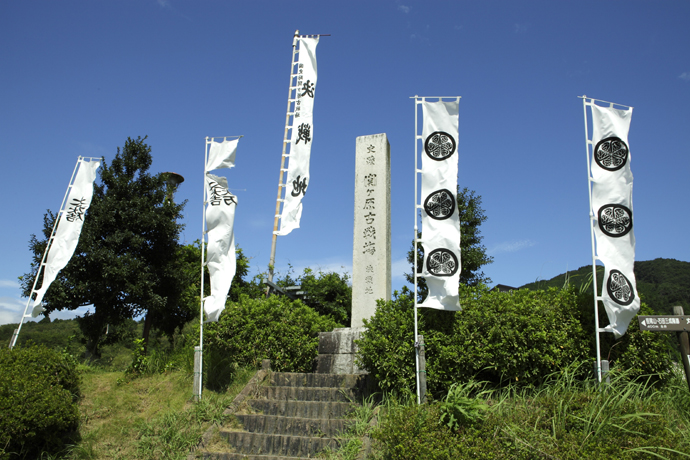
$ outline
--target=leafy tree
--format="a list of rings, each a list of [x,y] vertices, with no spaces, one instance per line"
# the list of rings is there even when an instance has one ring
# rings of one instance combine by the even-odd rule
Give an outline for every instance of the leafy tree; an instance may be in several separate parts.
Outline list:
[[[460,219],[461,239],[460,243],[461,257],[461,265],[460,284],[471,286],[476,286],[482,283],[486,284],[492,281],[480,270],[482,266],[493,262],[493,258],[487,255],[485,246],[481,244],[482,238],[479,226],[488,219],[484,210],[481,206],[482,200],[474,191],[464,188],[460,191],[458,187],[457,200],[458,210]],[[418,293],[420,299],[426,298],[428,290],[424,278],[418,276]],[[418,243],[417,250],[417,267],[418,273],[422,273],[424,256],[422,245]],[[407,259],[410,264],[414,264],[414,241],[407,255]],[[404,274],[408,282],[414,284],[414,273]],[[421,233],[418,233],[418,238],[421,238]]]
[[[307,268],[299,279],[302,291],[305,292],[305,297],[303,302],[321,315],[330,315],[336,322],[347,325],[350,324],[352,308],[352,289],[348,282],[349,276],[346,274],[341,275],[335,272],[322,272],[314,273],[311,269]]]
[[[184,301],[180,303],[187,305],[196,305],[196,310],[199,311],[200,301],[200,276],[201,244],[198,239],[193,243],[180,246],[178,250],[178,257],[180,265],[186,273],[186,277],[192,281],[185,286],[182,294]],[[230,291],[228,294],[228,300],[234,302],[239,301],[240,295],[245,294],[251,297],[259,297],[264,295],[264,290],[257,279],[247,281],[246,278],[249,272],[250,263],[250,259],[245,256],[241,247],[236,246],[236,272],[231,285]],[[204,269],[204,296],[210,295],[210,277],[207,266]]]
[[[303,274],[293,278],[294,268],[288,263],[289,268],[286,273],[276,279],[276,284],[282,288],[299,286],[302,293],[301,301],[321,315],[329,315],[340,324],[350,324],[352,308],[352,287],[348,282],[350,278],[348,274],[341,274],[334,272],[325,272],[321,271],[315,272],[310,268],[305,268]]]
[[[153,175],[149,173],[152,162],[151,149],[140,136],[135,140],[128,138],[121,152],[120,148],[109,166],[103,158],[99,171],[100,182],[95,184],[93,200],[86,216],[79,243],[71,260],[48,290],[44,299],[45,313],[65,309],[73,310],[81,306],[94,305],[94,312],[87,314],[78,321],[86,340],[88,353],[97,358],[108,325],[115,328],[127,319],[145,315],[143,337],[146,343],[153,325],[168,335],[194,317],[195,309],[184,303],[183,288],[191,283],[190,274],[178,261],[180,246],[178,238],[183,225],[177,222],[186,203],[176,204],[170,198],[164,173]],[[56,216],[49,210],[44,217],[43,241],[32,235],[29,246],[34,255],[31,272],[21,277],[24,296],[28,296]]]

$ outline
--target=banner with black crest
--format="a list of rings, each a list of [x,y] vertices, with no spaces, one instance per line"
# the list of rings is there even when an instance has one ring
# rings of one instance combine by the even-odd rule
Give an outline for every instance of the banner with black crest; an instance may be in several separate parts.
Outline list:
[[[280,218],[281,222],[277,235],[287,235],[294,229],[299,227],[302,211],[302,200],[309,186],[309,177],[310,156],[313,134],[313,109],[317,78],[316,47],[319,41],[319,36],[300,36],[297,41],[299,48],[297,71],[294,84],[296,90],[295,95],[288,167],[283,206]]]
[[[428,295],[419,306],[444,310],[459,310],[459,280],[461,269],[460,236],[460,224],[456,198],[457,188],[458,162],[457,142],[458,136],[458,100],[447,102],[442,101],[430,102],[425,100],[421,102],[423,115],[422,136],[423,145],[421,174],[422,234],[421,241],[424,252],[423,274],[428,288]]]
[[[624,334],[630,322],[640,308],[640,300],[636,290],[636,283],[633,270],[635,254],[635,239],[633,225],[634,221],[632,199],[633,177],[630,166],[631,157],[628,141],[628,135],[633,108],[621,109],[614,108],[612,103],[606,107],[595,104],[593,99],[590,104],[592,116],[592,140],[591,177],[592,182],[591,197],[594,231],[596,242],[596,256],[604,264],[605,272],[601,296],[610,324],[604,329],[613,332],[617,338]]]

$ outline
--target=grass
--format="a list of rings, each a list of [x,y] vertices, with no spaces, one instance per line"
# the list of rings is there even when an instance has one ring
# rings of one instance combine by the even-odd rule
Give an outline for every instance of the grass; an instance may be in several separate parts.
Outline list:
[[[56,458],[81,460],[102,459],[185,459],[191,448],[197,445],[206,429],[214,423],[222,423],[225,419],[223,412],[253,374],[252,370],[238,369],[232,384],[224,391],[205,390],[202,400],[198,403],[192,402],[192,378],[183,371],[146,375],[131,379],[123,379],[123,373],[85,367],[82,386],[83,398],[80,404],[82,419],[80,430],[81,441]],[[44,460],[50,460],[51,456],[44,456]]]
[[[610,385],[599,386],[590,381],[580,381],[575,378],[576,373],[572,370],[553,376],[538,389],[508,389],[489,392],[480,384],[472,383],[456,386],[450,396],[441,401],[419,406],[410,401],[390,399],[383,408],[380,425],[371,434],[376,441],[373,458],[388,460],[425,458],[430,459],[644,459],[652,458],[690,459],[690,393],[684,379],[678,376],[668,385],[658,388],[645,381],[631,382],[624,373],[613,373]],[[449,413],[456,413],[453,423],[449,423]]]

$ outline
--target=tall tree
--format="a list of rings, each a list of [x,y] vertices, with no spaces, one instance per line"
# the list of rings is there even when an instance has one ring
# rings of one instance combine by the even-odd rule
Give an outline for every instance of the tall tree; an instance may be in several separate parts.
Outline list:
[[[118,150],[110,166],[104,160],[99,170],[100,182],[95,184],[93,200],[86,216],[79,243],[73,257],[48,290],[44,299],[46,313],[88,305],[94,305],[94,312],[79,319],[80,327],[87,340],[87,348],[92,355],[99,356],[99,348],[108,325],[118,326],[128,319],[145,315],[143,338],[146,344],[152,325],[168,334],[194,317],[195,309],[184,300],[184,287],[193,281],[190,274],[177,261],[181,252],[178,239],[182,226],[179,222],[185,203],[175,204],[172,199],[172,190],[168,190],[164,173],[153,175],[149,173],[152,162],[151,149],[140,136],[135,140],[128,138],[122,150]],[[39,240],[32,234],[30,247],[34,254],[31,273],[22,277],[24,295],[28,296],[56,216],[48,210],[44,218],[44,240]]]
[[[473,286],[482,283],[488,283],[492,281],[481,270],[482,266],[493,262],[493,258],[487,255],[485,246],[481,244],[482,239],[480,225],[487,220],[482,204],[481,196],[465,187],[460,191],[458,187],[457,200],[458,210],[460,219],[461,237],[460,245],[461,253],[461,265],[460,284]],[[422,273],[424,252],[421,244],[418,244],[416,261],[418,273]],[[420,300],[426,297],[428,291],[424,278],[418,277],[418,291]],[[414,241],[407,255],[408,262],[414,267]],[[414,273],[406,273],[405,277],[409,283],[414,284]],[[417,237],[422,237],[420,232]]]

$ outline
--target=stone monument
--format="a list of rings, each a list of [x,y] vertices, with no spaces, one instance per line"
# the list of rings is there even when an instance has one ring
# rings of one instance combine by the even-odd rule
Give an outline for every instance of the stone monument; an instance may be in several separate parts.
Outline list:
[[[360,336],[364,325],[363,320],[371,317],[375,312],[377,299],[391,300],[391,240],[390,217],[390,146],[385,133],[358,137],[356,142],[355,190],[352,290],[352,316],[350,328],[337,329],[332,332],[319,334],[319,352],[316,372],[323,373],[350,374],[363,372],[354,364],[354,355],[356,348],[354,342]]]
[[[352,290],[352,315],[351,328],[363,327],[363,319],[372,317],[375,311],[377,299],[391,300],[391,243],[390,214],[390,147],[385,133],[358,137],[356,143],[355,196]]]

